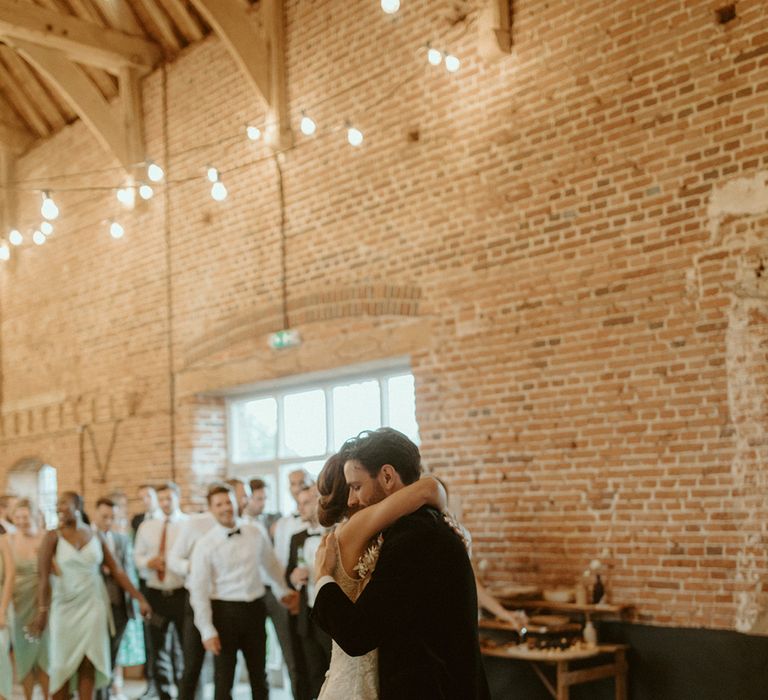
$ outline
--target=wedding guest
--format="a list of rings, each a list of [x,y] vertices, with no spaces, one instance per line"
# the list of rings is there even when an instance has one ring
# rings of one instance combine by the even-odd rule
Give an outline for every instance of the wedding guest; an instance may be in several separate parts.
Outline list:
[[[238,651],[242,651],[247,666],[253,700],[268,700],[269,692],[265,671],[266,642],[264,592],[264,578],[269,579],[274,591],[288,604],[294,601],[296,594],[288,590],[283,581],[284,571],[277,560],[270,544],[259,527],[250,523],[238,522],[235,515],[237,507],[232,489],[227,484],[214,484],[208,491],[207,498],[211,512],[218,523],[199,540],[193,551],[190,575],[190,595],[196,623],[205,648],[214,654],[215,684],[215,700],[230,700]]]
[[[110,663],[111,681],[110,685],[114,684],[114,674],[119,648],[128,622],[134,615],[132,600],[113,577],[108,567],[103,566],[102,571],[111,608],[113,624],[110,634]],[[94,530],[99,533],[116,562],[126,573],[134,568],[130,556],[130,541],[127,535],[117,532],[113,529],[116,510],[115,504],[110,498],[102,497],[97,500],[94,521]],[[97,691],[98,700],[109,700],[109,691],[107,687]]]
[[[152,674],[157,692],[161,700],[169,700],[173,693],[172,686],[180,687],[184,663],[162,663],[159,651],[165,649],[174,633],[180,636],[183,632],[185,601],[184,579],[168,568],[167,557],[177,537],[179,524],[188,518],[179,508],[180,489],[173,481],[167,481],[157,487],[157,497],[160,508],[160,516],[143,520],[135,537],[134,561],[146,583],[146,596],[156,614],[149,628],[151,649],[155,651],[154,666]]]
[[[0,495],[0,534],[5,533],[11,533],[15,530],[15,526],[9,518],[13,506],[15,501],[15,497],[7,494]]]
[[[297,698],[305,697],[307,673],[300,642],[295,629],[295,620],[288,609],[279,604],[275,605],[267,594],[268,610],[277,634],[290,679],[293,696]],[[297,510],[280,518],[274,524],[271,531],[274,541],[275,554],[284,571],[288,563],[291,537],[296,533],[305,530],[306,526]],[[303,488],[313,483],[306,469],[295,469],[288,474],[290,493],[295,502],[298,494]]]
[[[145,483],[140,485],[137,490],[139,499],[140,499],[143,507],[142,511],[134,515],[131,519],[131,528],[135,536],[138,531],[139,527],[144,521],[158,516],[159,507],[156,490],[153,485]]]
[[[39,573],[38,614],[29,629],[31,635],[39,636],[48,625],[50,632],[50,685],[54,700],[68,700],[71,682],[76,679],[79,698],[92,698],[94,690],[108,685],[110,677],[108,602],[102,574],[102,564],[106,565],[117,583],[139,602],[142,615],[148,615],[152,612],[145,598],[133,585],[115,560],[102,538],[87,525],[80,494],[64,491],[57,501],[58,529],[46,533],[40,550]]]
[[[12,596],[15,573],[15,568],[7,533],[0,536],[0,700],[11,700],[13,674],[10,653],[10,636],[8,630],[8,611]]]
[[[267,497],[267,485],[265,481],[259,478],[254,478],[249,481],[249,485],[251,489],[251,497],[245,509],[245,516],[251,519],[252,522],[259,522],[269,532],[280,517],[280,513],[265,513]]]
[[[189,589],[191,557],[196,544],[216,523],[214,516],[208,511],[204,513],[191,515],[186,521],[180,523],[177,537],[169,553],[168,562],[169,569],[184,579],[186,589],[183,628],[181,641],[184,659],[184,669],[179,690],[179,700],[191,700],[198,695],[197,690],[206,652],[201,640],[200,633],[194,623],[194,613],[191,606]]]
[[[17,678],[20,680],[26,700],[31,700],[36,682],[40,685],[44,697],[48,697],[48,656],[49,642],[47,629],[40,638],[29,636],[26,627],[32,623],[37,614],[38,585],[39,581],[38,562],[39,551],[43,538],[43,533],[38,526],[38,521],[30,501],[22,498],[15,505],[12,516],[16,525],[16,532],[8,536],[14,560],[16,573],[13,589],[14,618],[11,635],[14,652],[14,660]]]
[[[153,646],[151,629],[148,621],[144,620],[141,622],[143,638],[142,644],[145,654],[145,666],[144,673],[147,683],[146,690],[140,699],[145,700],[157,697],[158,693],[155,682],[154,673],[155,666],[159,663],[167,667],[172,664],[172,643],[168,649],[162,648],[156,651]],[[130,522],[134,543],[139,528],[144,521],[157,517],[159,510],[156,491],[153,485],[147,483],[139,484],[137,491],[143,510],[132,517]],[[143,577],[143,572],[139,569],[139,589],[146,597],[147,593],[146,581]]]
[[[311,618],[311,612],[314,601],[314,571],[308,562],[313,562],[324,529],[320,526],[317,517],[317,511],[319,495],[316,486],[307,487],[300,491],[297,498],[298,507],[301,518],[307,527],[291,538],[289,559],[286,571],[286,579],[292,588],[299,591],[299,609],[295,621],[295,628],[301,647],[307,675],[305,687],[306,699],[310,700],[317,697],[323,684],[330,663],[331,653],[331,638]],[[305,700],[300,697],[295,700]]]

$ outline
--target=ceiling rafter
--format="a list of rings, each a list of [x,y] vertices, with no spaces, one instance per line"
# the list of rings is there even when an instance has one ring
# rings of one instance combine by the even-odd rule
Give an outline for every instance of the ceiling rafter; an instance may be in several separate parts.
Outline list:
[[[163,42],[174,51],[178,51],[181,47],[180,43],[174,31],[173,25],[168,16],[157,4],[155,0],[138,0],[138,1],[151,21],[155,26]]]
[[[0,150],[7,150],[14,154],[19,155],[23,153],[30,148],[35,138],[33,134],[28,131],[7,123],[0,121]]]
[[[0,64],[0,83],[9,102],[23,119],[28,124],[38,137],[47,137],[51,132],[50,125],[46,122],[33,101],[27,94],[24,88],[10,72],[4,64]]]
[[[62,51],[72,60],[102,68],[116,74],[124,67],[131,67],[146,71],[151,70],[161,57],[160,47],[142,37],[132,35],[34,5],[25,0],[0,0],[0,35],[8,38],[12,42],[18,40],[37,44]]]
[[[126,90],[122,91],[118,112],[113,108],[79,65],[72,63],[62,51],[42,47],[32,43],[17,41],[16,48],[29,62],[57,88],[104,148],[111,152],[129,174],[144,159],[141,130],[142,126],[139,77],[137,69],[125,68],[120,78]]]
[[[267,137],[273,147],[280,149],[290,146],[291,138],[287,108],[287,94],[285,82],[283,0],[262,0],[261,6],[263,22],[263,31],[258,30],[250,15],[239,0],[190,0],[196,9],[212,27],[227,48],[245,77],[256,89],[268,106]]]
[[[143,35],[144,31],[127,0],[113,0],[109,2],[102,3],[100,9],[108,23],[114,28],[135,35]]]
[[[65,125],[67,121],[58,104],[52,97],[47,87],[39,81],[30,67],[12,48],[0,45],[0,56],[7,67],[20,83],[26,86],[28,94],[35,102],[46,120],[54,131],[59,129]]]
[[[189,11],[182,0],[165,0],[164,3],[167,10],[188,41],[199,41],[203,36],[203,30],[194,17]]]

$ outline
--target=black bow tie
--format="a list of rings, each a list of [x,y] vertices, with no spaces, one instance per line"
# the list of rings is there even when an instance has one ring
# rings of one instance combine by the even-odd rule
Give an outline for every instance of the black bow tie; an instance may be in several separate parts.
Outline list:
[[[227,533],[227,538],[232,537],[232,536],[241,534],[241,530],[242,529],[238,528]]]

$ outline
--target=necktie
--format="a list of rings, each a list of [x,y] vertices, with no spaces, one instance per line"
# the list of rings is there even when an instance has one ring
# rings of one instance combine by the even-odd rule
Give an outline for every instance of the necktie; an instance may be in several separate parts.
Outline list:
[[[232,537],[232,536],[241,534],[241,532],[240,528],[237,528],[227,533],[227,538]]]
[[[169,524],[169,519],[165,518],[164,522],[159,545],[158,556],[163,559],[165,563],[166,544],[168,524]],[[158,579],[160,582],[164,581],[165,575],[164,569],[158,572]]]

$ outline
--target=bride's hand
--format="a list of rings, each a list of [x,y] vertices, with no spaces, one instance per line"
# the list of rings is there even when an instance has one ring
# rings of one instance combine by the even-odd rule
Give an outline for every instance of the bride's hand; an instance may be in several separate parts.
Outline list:
[[[336,552],[335,535],[332,531],[324,536],[318,548],[315,559],[315,581],[319,581],[322,576],[332,576],[336,563]]]

